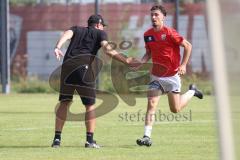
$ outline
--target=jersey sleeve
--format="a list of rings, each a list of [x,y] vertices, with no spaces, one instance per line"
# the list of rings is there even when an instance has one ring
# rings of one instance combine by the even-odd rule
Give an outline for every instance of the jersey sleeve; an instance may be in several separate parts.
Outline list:
[[[182,42],[184,38],[175,30],[173,28],[171,31],[171,37],[174,43],[177,43],[175,44],[180,45]]]
[[[151,51],[147,43],[145,43],[145,49],[147,54],[150,54],[151,52]]]
[[[146,34],[144,32],[144,40],[146,52],[148,55],[150,52],[150,48],[147,42]]]
[[[68,29],[71,30],[72,30],[75,35],[76,32],[78,27],[77,26],[73,26]]]
[[[108,37],[106,32],[102,31],[100,33],[100,42],[104,41],[104,40],[108,41]]]

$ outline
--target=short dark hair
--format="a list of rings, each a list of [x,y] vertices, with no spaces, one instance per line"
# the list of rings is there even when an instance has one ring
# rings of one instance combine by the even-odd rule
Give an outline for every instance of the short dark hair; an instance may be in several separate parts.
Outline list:
[[[88,20],[88,26],[94,26],[96,24],[100,23],[104,26],[107,26],[105,22],[104,21],[102,16],[98,14],[93,14],[95,15],[91,15]]]
[[[166,16],[167,14],[166,9],[161,5],[154,5],[151,9],[151,11],[156,10],[160,10],[163,15]]]

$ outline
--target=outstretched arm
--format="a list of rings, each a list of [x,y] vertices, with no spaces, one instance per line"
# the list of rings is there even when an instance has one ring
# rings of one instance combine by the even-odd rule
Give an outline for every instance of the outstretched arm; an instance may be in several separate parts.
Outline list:
[[[186,72],[186,68],[189,58],[191,54],[192,46],[190,42],[189,42],[185,39],[184,39],[181,44],[182,47],[184,47],[184,52],[181,64],[178,69],[178,73],[181,75],[185,74]]]
[[[144,55],[141,60],[141,63],[146,63],[151,59],[151,55],[149,50],[146,49],[146,53]]]
[[[65,31],[63,35],[62,35],[58,41],[54,50],[56,58],[59,60],[64,56],[61,50],[60,50],[62,46],[65,42],[73,37],[73,32],[72,30],[69,30]]]
[[[141,59],[142,60],[138,63],[135,63],[132,68],[133,70],[137,70],[144,64],[148,62],[151,58],[150,50],[146,49],[146,52]]]
[[[110,44],[106,41],[105,40],[101,42],[101,45],[103,49],[104,53],[119,61],[123,63],[131,66],[132,65],[135,63],[139,63],[140,62],[135,59],[131,57],[127,57],[127,56],[123,54],[118,52],[112,48]]]

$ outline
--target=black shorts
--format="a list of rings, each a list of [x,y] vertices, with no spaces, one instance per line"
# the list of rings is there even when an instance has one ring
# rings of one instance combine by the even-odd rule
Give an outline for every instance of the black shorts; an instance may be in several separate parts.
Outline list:
[[[95,104],[96,93],[95,84],[95,78],[91,65],[85,64],[78,64],[73,61],[67,62],[69,63],[63,63],[61,72],[60,93],[59,97],[59,101],[68,101],[73,99],[73,95],[76,90],[82,101],[83,105],[87,106]]]

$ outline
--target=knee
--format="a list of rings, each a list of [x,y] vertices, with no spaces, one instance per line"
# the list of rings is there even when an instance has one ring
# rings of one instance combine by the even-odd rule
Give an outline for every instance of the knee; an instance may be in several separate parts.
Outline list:
[[[71,104],[71,101],[62,101],[57,105],[56,110],[57,114],[61,114],[62,112],[66,112]]]
[[[60,107],[69,107],[72,101],[68,100],[64,101],[61,101],[60,103]]]
[[[157,105],[158,101],[157,103],[157,100],[149,98],[148,101],[148,108],[151,109],[155,109]]]
[[[95,106],[93,105],[86,105],[85,107],[87,112],[93,111],[95,108]]]

